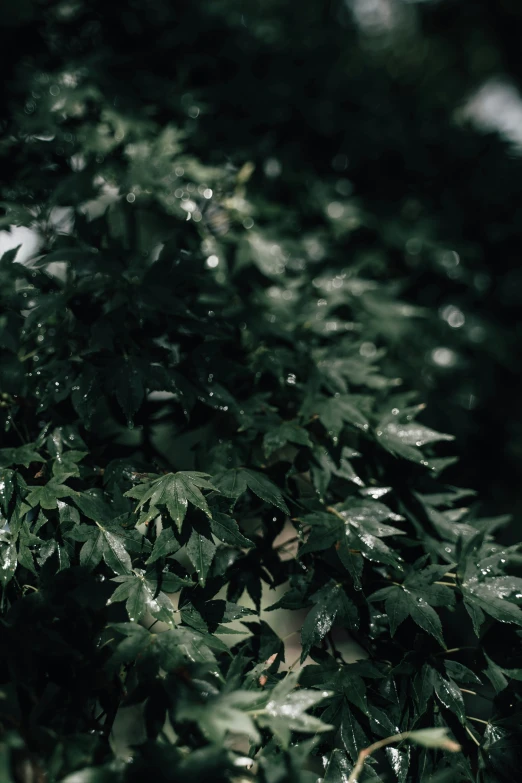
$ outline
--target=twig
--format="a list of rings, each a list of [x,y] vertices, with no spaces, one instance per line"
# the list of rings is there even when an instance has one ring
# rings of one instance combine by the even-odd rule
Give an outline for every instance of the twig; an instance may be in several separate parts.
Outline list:
[[[406,731],[380,740],[365,748],[360,751],[355,765],[352,770],[347,783],[357,783],[359,776],[363,769],[365,761],[371,754],[378,750],[391,744],[400,743],[409,739],[414,732]],[[461,749],[459,745],[451,739],[447,739],[444,745],[445,749],[452,752],[456,752]]]
[[[481,719],[471,716],[466,716],[466,719],[480,723],[485,725],[489,725],[489,721],[484,721],[486,720]]]
[[[442,585],[454,588],[458,586],[454,583],[441,581],[436,581],[432,584]]]
[[[471,731],[468,726],[464,726],[465,729],[468,734],[475,744],[480,747],[480,743],[475,737]]]
[[[292,671],[295,666],[300,662],[301,656],[299,656],[289,667],[287,674]]]
[[[440,653],[436,653],[436,655],[446,655],[452,653],[459,652],[463,650],[474,650],[477,648],[473,646],[463,646],[461,647],[449,648]]]

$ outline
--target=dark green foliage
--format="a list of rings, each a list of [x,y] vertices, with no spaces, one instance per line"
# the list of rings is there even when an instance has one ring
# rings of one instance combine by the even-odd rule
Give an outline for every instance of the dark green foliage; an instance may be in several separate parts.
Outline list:
[[[522,584],[519,548],[494,539],[506,517],[481,517],[475,506],[460,505],[476,493],[460,487],[453,437],[434,428],[443,419],[444,395],[430,421],[417,392],[441,389],[419,371],[419,356],[439,344],[440,326],[433,317],[447,246],[459,233],[458,221],[443,235],[444,215],[453,208],[429,194],[453,171],[460,133],[480,147],[471,131],[447,128],[447,146],[432,160],[420,142],[425,120],[415,101],[431,91],[440,62],[427,70],[414,46],[411,63],[391,45],[371,59],[346,8],[339,3],[255,4],[246,21],[244,4],[230,0],[177,11],[169,2],[132,2],[122,11],[94,2],[18,3],[6,22],[25,31],[27,55],[5,65],[9,80],[0,149],[4,169],[2,226],[29,226],[38,234],[38,249],[28,260],[13,248],[0,257],[0,585],[0,780],[9,783],[137,783],[142,780],[283,783],[347,783],[361,750],[399,733],[401,737],[367,761],[359,781],[502,783],[516,779],[520,766]],[[388,150],[402,147],[400,124],[380,120],[357,124],[346,107],[365,103],[359,75],[366,63],[369,95],[386,94],[395,61],[398,119],[406,106],[413,111],[408,179]],[[269,623],[283,609],[301,615],[299,658],[285,661],[285,641]],[[433,288],[424,296],[424,271],[398,250],[420,233]],[[339,641],[347,631],[359,645],[358,661],[346,656]],[[352,147],[355,160],[350,182],[343,174]],[[282,532],[297,546],[285,557]],[[390,155],[381,173],[375,162]]]

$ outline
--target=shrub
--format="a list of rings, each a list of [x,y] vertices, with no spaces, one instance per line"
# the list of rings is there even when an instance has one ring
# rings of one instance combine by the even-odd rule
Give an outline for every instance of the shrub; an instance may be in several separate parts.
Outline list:
[[[83,783],[185,780],[291,782],[375,780],[505,782],[516,778],[520,670],[488,655],[487,635],[500,635],[514,650],[520,642],[522,580],[516,576],[517,547],[501,547],[493,538],[504,517],[484,518],[461,504],[474,493],[445,483],[444,472],[454,461],[451,438],[422,423],[423,406],[399,378],[401,359],[385,357],[385,345],[406,339],[424,312],[398,299],[398,291],[377,273],[342,257],[342,245],[362,220],[356,203],[313,188],[294,200],[277,191],[278,158],[266,161],[267,185],[256,179],[246,137],[229,165],[206,148],[212,143],[195,123],[213,97],[195,70],[185,87],[182,40],[192,29],[186,20],[175,26],[168,4],[131,4],[122,17],[105,8],[101,23],[89,5],[57,4],[33,21],[46,27],[13,77],[12,112],[1,145],[11,181],[4,191],[4,225],[31,226],[38,249],[27,259],[12,248],[0,259],[2,415],[0,569],[2,588],[0,763],[5,781]],[[261,611],[263,595],[276,595],[269,609],[304,612],[299,658],[285,661],[285,645]],[[148,35],[158,41],[158,66],[174,41],[180,62],[175,69],[147,70]],[[224,24],[221,3],[211,12],[193,11],[203,41]],[[339,640],[346,630],[361,648],[356,660],[346,658]],[[233,2],[224,36],[237,36]],[[124,24],[122,43],[112,27]],[[134,62],[129,86],[123,75]]]

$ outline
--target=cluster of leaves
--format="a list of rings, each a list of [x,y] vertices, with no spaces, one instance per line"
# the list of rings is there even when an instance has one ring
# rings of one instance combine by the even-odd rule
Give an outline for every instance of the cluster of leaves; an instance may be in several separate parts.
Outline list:
[[[5,224],[29,225],[38,234],[38,251],[22,264],[16,248],[0,259],[1,422],[3,434],[0,462],[2,629],[0,640],[0,770],[5,781],[128,783],[145,779],[312,783],[319,775],[328,783],[347,780],[362,750],[391,735],[412,736],[421,746],[390,746],[361,774],[372,781],[498,783],[516,778],[522,677],[513,656],[488,655],[487,636],[503,633],[507,650],[519,646],[522,620],[518,546],[502,547],[492,537],[505,518],[482,518],[460,501],[473,493],[445,484],[442,475],[455,460],[448,450],[452,438],[421,423],[423,407],[391,371],[373,341],[388,327],[401,335],[420,311],[398,300],[395,287],[365,277],[359,265],[339,264],[339,248],[359,218],[347,208],[344,232],[324,226],[303,234],[307,211],[257,184],[247,157],[230,167],[212,165],[217,153],[203,155],[202,131],[192,125],[209,95],[174,97],[161,77],[147,98],[137,73],[134,105],[128,96],[114,100],[110,78],[122,65],[83,4],[53,4],[36,66],[22,62],[17,78],[22,101],[7,124],[1,150],[18,175],[4,194]],[[279,598],[270,608],[304,613],[299,660],[285,661],[284,643],[261,614],[264,594],[278,587]],[[147,29],[159,33],[169,15],[167,4],[133,4],[151,15]],[[345,660],[336,641],[346,630],[361,646],[360,660]],[[283,557],[276,541],[291,526],[296,555]],[[461,744],[462,753],[444,753],[446,730]],[[117,730],[130,712],[136,717],[121,746]],[[141,17],[135,9],[124,18],[131,37]],[[68,41],[69,19],[81,32]]]

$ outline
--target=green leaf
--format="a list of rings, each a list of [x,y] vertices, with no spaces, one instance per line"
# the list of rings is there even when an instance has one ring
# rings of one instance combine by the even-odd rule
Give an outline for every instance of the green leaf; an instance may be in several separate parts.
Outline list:
[[[159,559],[164,558],[176,552],[180,549],[180,545],[174,534],[172,528],[164,528],[155,541],[153,549],[151,554],[145,562],[146,565],[152,564]]]
[[[204,586],[210,567],[216,551],[216,547],[212,540],[202,535],[194,529],[191,533],[186,549],[189,558],[194,566],[200,585]]]
[[[370,601],[385,601],[386,612],[390,623],[390,631],[393,636],[400,625],[408,616],[420,627],[436,639],[444,647],[441,622],[437,614],[427,601],[432,601],[436,605],[440,605],[441,596],[436,589],[432,597],[424,582],[416,581],[413,577],[406,588],[407,581],[402,585],[388,587],[378,591],[370,597]],[[451,601],[447,601],[450,606]]]
[[[339,749],[334,749],[331,753],[325,769],[323,779],[324,783],[346,783],[349,777],[352,767],[347,757],[346,753]]]
[[[230,469],[216,476],[215,481],[216,488],[225,496],[231,498],[236,499],[247,490],[247,485],[246,476],[243,470],[237,469]]]
[[[79,532],[83,532],[86,540],[80,551],[80,564],[91,570],[96,567],[103,558],[107,565],[117,574],[128,574],[132,569],[132,562],[125,545],[125,537],[120,533],[119,529],[114,527],[109,529],[98,524],[96,527],[82,526]]]
[[[19,447],[7,449],[0,449],[0,467],[9,467],[12,465],[22,465],[28,469],[33,462],[44,463],[45,461],[37,452],[35,444],[25,444]]]
[[[46,485],[40,486],[28,486],[29,492],[26,498],[26,502],[32,507],[39,505],[43,509],[57,509],[57,500],[66,497],[76,496],[76,492],[53,478]]]
[[[119,585],[108,600],[108,604],[125,601],[128,615],[131,622],[138,622],[147,611],[162,620],[169,621],[173,611],[172,605],[167,597],[162,593],[156,594],[156,584],[148,580],[142,574],[136,573],[131,575],[125,575],[114,577],[112,581],[118,582]]]
[[[16,569],[17,561],[17,554],[16,547],[14,542],[5,542],[0,541],[0,581],[4,587],[8,584],[13,577]]]
[[[522,610],[515,604],[510,602],[509,598],[521,591],[522,580],[515,577],[494,577],[481,582],[474,576],[463,583],[462,590],[466,608],[472,607],[488,614],[503,623],[513,623],[522,627]]]
[[[343,744],[353,761],[356,761],[359,753],[363,748],[368,746],[369,741],[363,730],[353,714],[352,710],[345,700],[342,701],[341,716],[340,735]]]
[[[423,425],[411,420],[424,406],[417,408],[408,408],[400,411],[395,407],[391,413],[386,414],[379,422],[376,428],[376,433],[378,440],[385,449],[394,455],[403,457],[408,460],[428,466],[429,462],[420,450],[422,446],[440,441],[449,441],[455,438],[450,435],[439,433]]]
[[[356,404],[357,398],[350,395],[340,395],[335,397],[324,399],[315,405],[315,409],[318,416],[328,433],[333,437],[339,436],[345,424],[350,424],[364,431],[368,430],[369,426],[368,420],[364,414],[360,411]]]
[[[435,692],[441,703],[455,714],[463,725],[466,723],[466,718],[464,701],[460,690],[456,684],[450,679],[445,679],[439,672],[432,668],[431,671],[431,676]]]
[[[408,735],[410,740],[427,748],[435,748],[447,750],[449,745],[452,750],[451,745],[457,745],[447,737],[448,729],[444,727],[440,728],[427,728],[419,730],[410,731]]]
[[[96,522],[102,523],[109,522],[114,516],[109,506],[104,502],[102,498],[97,495],[86,493],[76,494],[73,498],[73,502],[86,517]]]
[[[301,662],[305,660],[309,653],[312,646],[321,641],[330,630],[337,618],[345,623],[348,627],[357,628],[358,624],[358,613],[352,602],[348,599],[342,586],[332,581],[314,594],[311,599],[314,603],[313,607],[308,613],[302,627],[301,634],[302,645]]]
[[[269,727],[274,734],[284,747],[288,747],[292,731],[311,733],[330,731],[333,727],[308,714],[307,710],[314,706],[331,694],[305,689],[293,690],[297,683],[298,675],[290,672],[273,690],[263,712],[258,715],[257,720],[261,725]]]
[[[242,469],[241,471],[248,487],[253,493],[263,500],[275,506],[287,514],[289,513],[288,509],[281,493],[276,485],[262,474],[252,470],[246,469]]]
[[[210,476],[205,473],[190,471],[180,471],[174,474],[169,474],[147,482],[126,492],[124,496],[141,498],[136,509],[140,509],[146,502],[154,507],[165,506],[176,525],[180,531],[190,502],[210,517],[211,513],[208,507],[207,502],[200,489],[217,489],[206,479]]]
[[[237,690],[230,693],[221,695],[208,701],[204,706],[196,704],[185,704],[177,713],[177,721],[184,721],[188,720],[196,722],[205,737],[211,742],[222,744],[230,733],[247,735],[254,743],[260,742],[260,735],[252,719],[246,710],[251,710],[259,701],[259,694],[254,692]]]
[[[334,507],[334,511],[344,523],[344,530],[339,530],[339,540],[344,536],[347,543],[351,549],[360,550],[365,558],[400,567],[401,557],[380,539],[394,535],[404,535],[404,531],[383,522],[390,518],[402,520],[383,504],[375,501],[351,498],[343,503]]]
[[[348,571],[351,576],[356,589],[361,589],[362,584],[361,580],[363,571],[364,563],[363,558],[359,552],[350,548],[346,535],[340,541],[339,547],[337,549],[337,553],[340,560],[343,565]]]
[[[144,382],[139,364],[134,360],[130,359],[116,363],[113,374],[107,381],[112,392],[114,393],[129,424],[132,424],[134,415],[140,407],[144,398]]]
[[[252,547],[255,545],[240,532],[237,522],[229,516],[220,512],[214,512],[210,524],[212,532],[219,540],[226,544],[241,548]]]
[[[431,668],[425,663],[420,670],[415,675],[413,682],[413,690],[415,697],[417,712],[419,716],[423,715],[426,710],[433,693],[434,688],[433,679],[431,673]]]
[[[269,458],[275,451],[282,448],[288,443],[311,447],[313,445],[308,432],[297,424],[292,422],[283,422],[278,428],[269,430],[264,436],[263,441],[263,448],[265,457]]]

